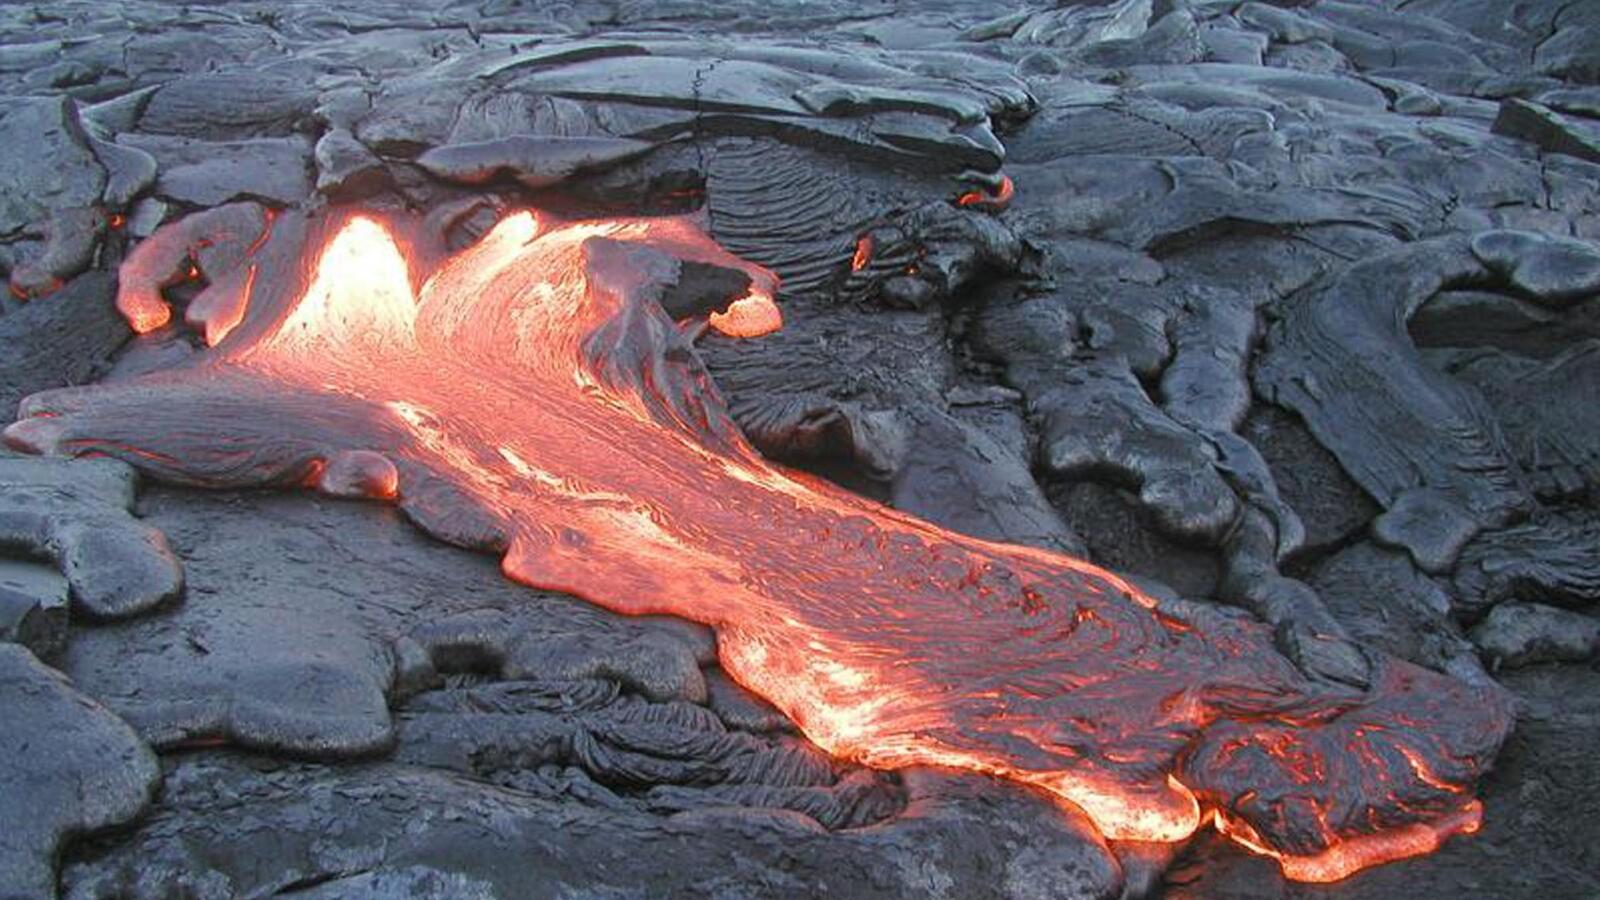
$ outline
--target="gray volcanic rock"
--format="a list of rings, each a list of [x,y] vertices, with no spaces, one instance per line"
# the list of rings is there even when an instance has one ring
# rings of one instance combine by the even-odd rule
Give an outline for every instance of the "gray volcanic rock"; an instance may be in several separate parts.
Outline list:
[[[1587,297],[1600,295],[1600,247],[1588,242],[1538,233],[1517,231],[1492,231],[1475,236],[1472,243],[1472,253],[1493,271],[1506,279],[1512,288],[1542,303],[1560,308]]]
[[[1441,492],[1426,488],[1408,489],[1399,494],[1389,508],[1372,522],[1371,533],[1374,540],[1384,545],[1406,550],[1419,568],[1431,574],[1441,574],[1449,571],[1461,549],[1478,531],[1478,524],[1448,496]]]
[[[347,131],[334,128],[319,138],[313,151],[317,170],[316,189],[331,198],[364,196],[375,193],[388,183],[388,174],[381,161]]]
[[[509,176],[527,187],[537,189],[558,183],[583,170],[604,168],[648,152],[654,145],[644,141],[590,137],[561,137],[539,138],[516,136],[483,142],[444,145],[430,149],[417,158],[417,164],[437,177],[467,184],[482,184],[502,175]]]
[[[1518,667],[1538,663],[1562,662],[1584,663],[1600,655],[1600,619],[1563,609],[1536,604],[1508,603],[1496,607],[1471,633],[1472,639],[1494,666]]]
[[[1493,127],[1496,133],[1521,138],[1533,142],[1546,151],[1568,155],[1591,161],[1600,161],[1600,126],[1575,120],[1535,103],[1511,97],[1503,102]]]
[[[1297,514],[1304,524],[1306,548],[1317,549],[1340,545],[1365,528],[1380,509],[1339,465],[1337,460],[1317,442],[1298,418],[1270,404],[1256,404],[1240,432],[1261,453],[1284,500]]]
[[[7,163],[0,167],[0,240],[9,239],[23,228],[41,225],[52,210],[88,207],[97,202],[106,183],[106,173],[89,146],[89,140],[78,117],[76,104],[64,96],[10,101],[0,119],[0,146],[6,149]]]
[[[131,467],[109,459],[75,460],[0,458],[0,544],[54,560],[71,587],[74,608],[93,618],[120,618],[142,613],[176,599],[183,587],[183,572],[161,532],[130,516],[137,479]]]
[[[67,640],[69,585],[65,579],[47,567],[23,560],[0,559],[0,640],[21,644],[33,652],[36,657],[51,659],[65,648]]]
[[[437,671],[490,669],[510,679],[539,678],[561,680],[607,678],[656,701],[679,700],[704,704],[707,690],[693,646],[669,631],[644,625],[632,629],[632,622],[621,626],[636,633],[601,642],[555,627],[537,617],[520,616],[487,609],[430,622],[411,634],[411,638],[429,654]]]
[[[7,724],[0,732],[0,882],[7,898],[50,898],[56,896],[55,862],[62,845],[75,836],[131,822],[152,802],[161,776],[156,757],[125,723],[74,689],[65,677],[39,662],[25,647],[0,641],[0,708]]]
[[[224,135],[231,138],[292,135],[308,119],[317,95],[312,85],[289,74],[253,72],[207,72],[184,76],[160,85],[148,97],[138,118],[138,129],[145,133],[200,138]]]
[[[344,600],[344,584],[297,583],[280,561],[280,554],[300,552],[281,539],[276,546],[262,546],[258,532],[239,521],[233,529],[213,528],[205,543],[196,544],[192,519],[172,535],[187,564],[189,585],[187,601],[172,614],[93,629],[76,635],[62,664],[79,685],[127,718],[153,745],[164,747],[228,740],[245,746],[305,755],[346,756],[376,752],[389,746],[393,738],[387,698],[395,667],[388,646]],[[216,568],[218,561],[239,567],[226,574]],[[130,658],[125,651],[129,645],[147,648]]]
[[[122,210],[154,183],[158,172],[158,166],[153,156],[140,149],[94,138],[90,143],[97,157],[107,171],[108,177],[103,196],[104,204],[113,209]]]
[[[21,398],[41,390],[87,382],[102,376],[111,369],[112,359],[133,334],[114,306],[116,279],[112,273],[96,270],[79,276],[48,296],[37,298],[0,319],[0,342],[7,350],[0,358],[0,409],[8,416],[14,414]]]
[[[1214,470],[1206,448],[1193,434],[1157,410],[1131,373],[1117,366],[1086,358],[1059,373],[1060,381],[1029,393],[1030,402],[1040,419],[1043,463],[1051,473],[1067,478],[1105,471],[1137,487],[1142,504],[1153,511],[1163,528],[1178,536],[1216,540],[1238,513],[1236,497]]]
[[[193,328],[223,330],[241,284],[290,282],[308,211],[326,204],[433,213],[440,247],[463,247],[510,206],[575,217],[698,210],[721,245],[779,272],[785,329],[757,341],[706,334],[695,344],[740,426],[759,448],[938,524],[993,539],[1082,553],[1185,595],[1244,607],[1278,628],[1280,650],[1311,674],[1360,685],[1367,655],[1385,651],[1469,678],[1484,677],[1470,643],[1524,701],[1524,718],[1483,789],[1488,814],[1478,835],[1315,891],[1342,900],[1414,893],[1542,897],[1594,895],[1593,625],[1600,584],[1600,422],[1594,413],[1600,342],[1600,6],[1570,0],[1240,3],[1135,0],[1000,8],[970,0],[527,4],[510,0],[190,4],[67,0],[0,6],[0,274],[0,409],[34,392],[203,360],[181,325],[135,340],[111,304],[123,253],[165,220],[206,209],[142,284]],[[284,497],[147,492],[134,519],[132,483],[103,461],[63,470],[0,458],[4,555],[54,554],[64,578],[23,559],[0,559],[0,653],[54,653],[79,684],[161,743],[174,776],[154,815],[134,831],[67,843],[61,885],[73,897],[673,895],[1037,897],[1114,895],[1302,897],[1272,866],[1200,836],[1162,884],[1171,852],[1109,851],[1075,815],[981,778],[955,782],[933,816],[917,782],[827,762],[779,714],[720,673],[709,630],[624,618],[504,583],[492,563],[412,535],[393,510]],[[401,514],[462,545],[494,548],[505,536],[485,521],[444,517],[454,488],[436,483],[403,498]],[[743,288],[712,277],[669,301],[690,317]],[[50,892],[50,853],[28,852],[29,878]],[[259,272],[242,263],[256,239],[269,239]]]
[[[1492,350],[1461,352],[1443,360],[1446,371],[1477,388],[1497,415],[1511,450],[1540,496],[1555,498],[1576,497],[1600,489],[1600,403],[1552,403],[1552,397],[1594,397],[1600,389],[1600,340],[1581,332],[1568,335],[1557,355],[1543,360]]]
[[[43,243],[37,254],[15,266],[11,272],[10,287],[14,295],[26,298],[36,298],[59,289],[66,280],[80,274],[90,265],[106,223],[106,216],[94,208],[56,209],[37,228]]]
[[[1509,600],[1579,607],[1592,606],[1600,599],[1600,522],[1590,510],[1546,515],[1521,525],[1485,534],[1466,547],[1454,576],[1454,602],[1465,615],[1476,618],[1494,605]]]
[[[1565,315],[1527,300],[1491,291],[1464,290],[1442,292],[1427,302],[1410,321],[1410,332],[1419,348],[1464,348],[1493,347],[1533,359],[1549,358],[1586,339],[1600,338],[1600,320],[1582,315],[1583,306],[1573,311],[1578,315]],[[1458,368],[1452,371],[1459,376],[1463,373]],[[1450,361],[1442,364],[1451,369]]]
[[[1089,558],[1111,569],[1157,580],[1185,597],[1215,597],[1222,575],[1222,565],[1212,553],[1177,541],[1142,508],[1135,494],[1091,481],[1075,483],[1063,482],[1052,484],[1048,492],[1063,517],[1084,535]]]
[[[100,859],[78,861],[64,872],[65,897],[77,900],[115,896],[154,900],[182,893],[251,895],[290,892],[321,898],[408,896],[424,898],[566,896],[582,893],[668,897],[738,896],[753,890],[770,897],[899,897],[935,886],[944,895],[978,898],[1020,896],[1042,884],[1057,896],[1102,900],[1119,896],[1122,876],[1115,859],[1077,816],[1060,814],[1030,794],[983,781],[918,772],[907,773],[910,801],[904,814],[887,825],[829,833],[803,814],[767,812],[731,805],[661,817],[617,808],[587,778],[553,767],[508,789],[433,768],[387,763],[338,768],[259,761],[209,753],[186,757],[168,777],[163,809],[127,843]],[[751,860],[784,857],[783,867],[751,870]],[[280,837],[268,843],[254,836],[260,827]]]
[[[241,199],[255,199],[289,205],[305,199],[312,193],[308,172],[312,146],[304,137],[260,138],[221,142],[129,133],[118,140],[153,155],[161,170],[154,189],[162,196],[177,202],[209,207]]]
[[[1473,666],[1472,649],[1452,619],[1450,597],[1442,587],[1412,565],[1406,556],[1362,542],[1343,550],[1323,563],[1309,581],[1334,614],[1358,641],[1437,670],[1460,674],[1464,666]]]
[[[1452,554],[1477,526],[1501,526],[1532,509],[1532,499],[1495,423],[1478,396],[1424,364],[1402,326],[1420,304],[1437,291],[1484,275],[1463,241],[1433,241],[1365,260],[1287,309],[1266,337],[1265,352],[1253,375],[1258,390],[1274,402],[1294,409],[1359,484],[1396,515],[1385,539],[1409,548],[1430,566],[1447,565]],[[1405,506],[1424,502],[1457,506],[1460,512],[1447,517],[1405,514]]]

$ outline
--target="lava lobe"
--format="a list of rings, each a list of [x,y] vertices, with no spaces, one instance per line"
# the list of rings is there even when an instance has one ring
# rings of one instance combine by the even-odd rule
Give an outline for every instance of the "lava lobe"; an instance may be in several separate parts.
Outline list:
[[[476,244],[450,255],[412,222],[292,215],[235,229],[245,247],[236,275],[211,277],[219,295],[189,317],[214,347],[183,368],[29,397],[6,441],[27,451],[118,456],[162,480],[210,487],[310,485],[330,494],[394,499],[420,527],[451,542],[501,552],[506,575],[531,586],[568,592],[623,614],[672,614],[716,627],[722,664],[734,678],[777,705],[826,751],[873,766],[945,765],[1027,782],[1085,810],[1108,839],[1177,842],[1208,821],[1248,849],[1275,857],[1291,879],[1332,881],[1368,865],[1432,850],[1447,836],[1476,829],[1481,809],[1470,790],[1511,727],[1504,696],[1392,658],[1374,658],[1365,689],[1308,678],[1276,650],[1269,627],[1232,610],[1153,598],[1117,576],[1069,556],[957,535],[763,460],[737,431],[690,342],[660,304],[687,262],[743,271],[750,287],[711,316],[711,326],[745,337],[779,326],[774,275],[725,253],[687,217],[569,222],[521,211],[507,216]],[[180,231],[150,239],[125,263],[122,308],[137,328],[158,327],[170,317],[159,292],[195,235]]]

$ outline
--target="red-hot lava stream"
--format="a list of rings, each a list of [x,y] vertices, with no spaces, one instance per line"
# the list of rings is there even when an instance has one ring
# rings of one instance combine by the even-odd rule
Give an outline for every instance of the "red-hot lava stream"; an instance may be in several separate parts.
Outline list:
[[[188,368],[29,398],[7,441],[34,452],[111,453],[169,481],[218,486],[307,483],[334,494],[395,498],[421,527],[459,542],[503,549],[505,574],[528,585],[571,593],[623,614],[669,614],[715,626],[722,665],[738,681],[775,704],[830,754],[885,768],[937,763],[1033,784],[1084,810],[1108,839],[1178,842],[1209,820],[1248,849],[1277,858],[1290,879],[1332,881],[1368,865],[1433,850],[1448,835],[1476,830],[1481,808],[1469,793],[1512,721],[1502,696],[1390,658],[1373,659],[1371,687],[1361,690],[1309,679],[1276,651],[1267,625],[1222,608],[1154,600],[1117,576],[1069,556],[957,535],[763,460],[738,433],[686,336],[656,301],[683,259],[743,269],[753,286],[719,321],[729,332],[754,335],[779,325],[772,274],[727,255],[686,218],[565,222],[521,211],[433,270],[419,286],[392,228],[367,217],[331,222],[283,303],[250,298],[257,267],[245,264],[200,316],[213,351]],[[176,260],[154,238],[124,265],[123,309],[141,329],[164,323],[168,309],[152,286]]]

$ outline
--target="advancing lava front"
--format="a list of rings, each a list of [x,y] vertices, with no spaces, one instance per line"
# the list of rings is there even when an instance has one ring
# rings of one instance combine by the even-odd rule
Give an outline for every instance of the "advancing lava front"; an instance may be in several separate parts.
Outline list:
[[[1155,598],[1116,576],[1070,556],[961,536],[765,461],[736,430],[682,326],[662,308],[686,261],[743,272],[746,291],[720,299],[711,326],[752,337],[779,327],[774,275],[724,253],[687,217],[567,222],[527,210],[507,215],[475,245],[450,255],[421,222],[291,212],[266,220],[225,207],[202,215],[226,218],[243,250],[188,312],[212,349],[184,368],[30,397],[6,440],[30,452],[115,455],[164,480],[206,486],[309,485],[334,495],[395,499],[419,527],[455,543],[503,552],[505,574],[528,585],[569,592],[621,613],[669,613],[716,627],[721,664],[741,683],[773,702],[829,753],[882,768],[938,763],[1033,785],[1083,809],[1110,840],[1177,842],[1208,822],[1298,880],[1332,881],[1368,865],[1432,850],[1448,835],[1476,830],[1481,810],[1471,791],[1510,729],[1510,708],[1502,693],[1374,654],[1365,688],[1309,678],[1275,649],[1271,627],[1239,612]],[[140,331],[167,321],[158,288],[178,277],[196,225],[179,221],[145,242],[123,267],[121,309]]]

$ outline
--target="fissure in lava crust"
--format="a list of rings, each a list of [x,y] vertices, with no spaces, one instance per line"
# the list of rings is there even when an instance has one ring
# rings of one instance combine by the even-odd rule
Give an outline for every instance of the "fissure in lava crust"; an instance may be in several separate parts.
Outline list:
[[[827,752],[874,766],[945,765],[1027,782],[1085,810],[1108,839],[1177,842],[1209,820],[1243,846],[1278,859],[1290,879],[1333,881],[1367,865],[1429,851],[1448,835],[1475,830],[1481,811],[1470,790],[1506,736],[1512,716],[1503,696],[1391,658],[1375,658],[1367,689],[1309,679],[1275,650],[1269,626],[1230,610],[1151,598],[1115,575],[1068,556],[957,535],[763,460],[736,430],[689,341],[659,303],[687,261],[743,271],[750,285],[712,324],[734,335],[756,335],[778,326],[774,275],[726,254],[688,218],[564,222],[522,211],[505,217],[477,244],[452,255],[417,222],[286,214],[275,221],[232,223],[246,249],[236,274],[214,282],[188,314],[214,348],[184,368],[28,398],[7,442],[33,452],[115,455],[166,481],[217,487],[308,484],[331,494],[395,499],[420,527],[451,542],[503,552],[506,575],[531,586],[569,592],[620,613],[676,615],[716,627],[722,664],[732,676],[779,707]],[[142,331],[166,322],[159,287],[181,266],[189,236],[180,222],[146,242],[124,265],[122,309]]]

